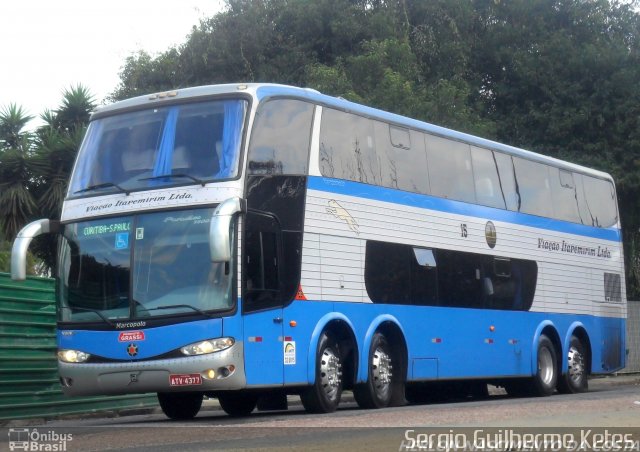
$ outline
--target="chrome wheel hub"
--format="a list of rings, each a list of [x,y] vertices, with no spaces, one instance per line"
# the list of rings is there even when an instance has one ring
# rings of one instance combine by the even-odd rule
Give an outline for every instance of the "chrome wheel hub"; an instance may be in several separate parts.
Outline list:
[[[336,400],[338,396],[342,376],[340,360],[334,350],[330,348],[326,348],[323,352],[320,363],[320,375],[322,386],[327,396],[331,400]]]
[[[580,383],[584,376],[585,369],[584,360],[583,356],[577,348],[572,346],[569,350],[568,355],[568,374],[570,379],[576,384],[580,384]]]
[[[392,370],[391,359],[388,353],[381,347],[377,347],[373,354],[371,366],[373,381],[376,392],[383,396],[390,391],[390,389],[392,378]]]

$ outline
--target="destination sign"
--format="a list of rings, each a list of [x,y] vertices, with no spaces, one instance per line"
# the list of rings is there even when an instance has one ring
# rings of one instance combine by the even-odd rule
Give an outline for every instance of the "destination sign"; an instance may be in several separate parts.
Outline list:
[[[131,226],[131,222],[118,222],[114,223],[110,223],[98,225],[88,226],[83,228],[83,235],[86,236],[100,235],[111,234],[119,232],[125,232],[130,231]]]

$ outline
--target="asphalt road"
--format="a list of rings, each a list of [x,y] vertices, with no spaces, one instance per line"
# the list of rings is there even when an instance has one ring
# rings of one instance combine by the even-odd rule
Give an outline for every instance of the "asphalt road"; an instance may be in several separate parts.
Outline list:
[[[469,439],[479,435],[502,435],[512,431],[523,433],[554,432],[585,437],[591,451],[590,435],[611,433],[632,434],[634,440],[640,440],[640,376],[591,380],[589,393],[573,395],[558,395],[542,398],[510,398],[495,389],[488,400],[454,402],[398,407],[379,410],[359,410],[347,393],[337,413],[322,415],[307,414],[294,400],[287,412],[255,412],[251,416],[239,419],[226,416],[214,402],[207,402],[197,417],[191,422],[171,422],[161,412],[115,417],[93,417],[58,420],[28,425],[20,425],[45,436],[49,432],[73,435],[68,441],[57,441],[66,450],[151,450],[155,451],[220,450],[426,450],[418,440],[426,440],[431,434],[454,439],[456,435],[466,434]],[[40,442],[54,443],[57,437],[50,435]],[[0,450],[8,450],[8,444],[0,442]],[[0,441],[6,441],[4,433]]]

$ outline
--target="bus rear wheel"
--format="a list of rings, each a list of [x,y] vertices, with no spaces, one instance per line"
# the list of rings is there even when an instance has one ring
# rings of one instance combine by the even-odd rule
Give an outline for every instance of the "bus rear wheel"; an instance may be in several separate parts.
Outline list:
[[[372,339],[369,353],[368,366],[368,374],[367,383],[356,385],[353,390],[355,400],[361,408],[382,408],[388,406],[391,401],[394,384],[394,378],[392,360],[392,352],[386,337],[380,333],[375,333]]]
[[[169,418],[175,420],[189,420],[194,418],[198,413],[201,407],[203,399],[203,393],[195,393],[185,392],[183,393],[158,393],[157,395],[160,406],[164,414]]]
[[[537,370],[535,376],[527,382],[520,388],[525,394],[521,395],[548,396],[554,393],[558,379],[558,374],[557,355],[555,347],[550,339],[545,335],[541,335],[539,340],[537,354]]]
[[[575,393],[586,392],[588,389],[588,375],[587,362],[585,348],[578,337],[572,335],[570,342],[567,358],[568,364],[566,371],[561,377],[558,382],[558,390],[562,393]]]
[[[316,367],[314,384],[304,390],[301,394],[301,400],[304,407],[308,412],[319,413],[325,413],[334,412],[337,408],[340,401],[343,387],[342,372],[342,358],[338,343],[330,332],[323,332],[319,340],[316,358]]]
[[[537,396],[548,396],[554,393],[556,387],[558,370],[556,350],[550,339],[546,336],[542,335],[539,340],[537,358],[537,371],[533,381],[533,393]]]
[[[241,417],[248,416],[256,407],[258,399],[258,395],[244,393],[230,392],[229,393],[219,394],[217,398],[221,407],[229,416],[236,417]]]

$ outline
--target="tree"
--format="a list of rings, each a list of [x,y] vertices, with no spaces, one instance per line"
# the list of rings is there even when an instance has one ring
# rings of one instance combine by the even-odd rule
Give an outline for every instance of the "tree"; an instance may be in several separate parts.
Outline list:
[[[33,136],[28,132],[24,132],[24,127],[32,118],[20,107],[15,104],[11,104],[0,111],[0,231],[6,238],[13,238],[36,210],[36,201],[29,187],[31,176],[31,171],[29,159],[32,154]]]
[[[87,88],[79,85],[63,91],[63,99],[58,109],[45,111],[41,117],[46,123],[35,132],[25,132],[24,128],[31,118],[19,107],[13,104],[0,111],[0,195],[0,235],[11,241],[22,227],[30,221],[39,218],[59,219],[72,167],[86,129],[90,114],[96,106]],[[49,270],[55,269],[55,238],[51,236],[44,236],[36,239],[32,248],[34,253]],[[0,248],[4,250],[7,246],[3,244]]]

